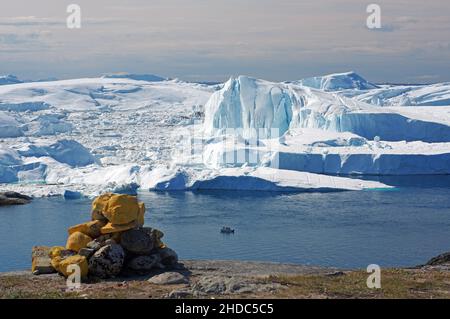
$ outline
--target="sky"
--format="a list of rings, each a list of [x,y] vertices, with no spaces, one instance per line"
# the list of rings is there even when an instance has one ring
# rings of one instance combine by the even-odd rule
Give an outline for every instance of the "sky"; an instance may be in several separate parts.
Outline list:
[[[27,0],[0,1],[0,74],[14,74],[23,79],[32,79],[93,77],[105,73],[122,72],[154,74],[191,81],[222,81],[233,75],[243,74],[274,81],[297,80],[305,77],[353,70],[372,82],[423,83],[450,81],[450,1],[436,0],[368,0],[316,0],[312,1],[286,0],[51,0],[31,1]],[[368,29],[366,7],[373,2],[381,7],[381,29]],[[81,29],[69,29],[66,24],[68,4],[77,3],[81,9]]]

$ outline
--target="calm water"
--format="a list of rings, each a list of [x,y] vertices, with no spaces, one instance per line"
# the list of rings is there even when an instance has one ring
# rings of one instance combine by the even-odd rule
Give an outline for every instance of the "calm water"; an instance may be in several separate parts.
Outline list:
[[[146,224],[164,230],[166,243],[177,251],[182,259],[230,259],[268,261],[343,267],[364,267],[372,263],[384,266],[406,266],[420,264],[437,254],[450,250],[450,188],[447,183],[429,183],[420,187],[410,183],[394,191],[376,191],[300,194],[278,194],[259,192],[210,192],[140,193],[140,197],[147,205]],[[31,247],[35,245],[65,245],[66,229],[71,225],[86,221],[90,218],[90,200],[65,201],[61,198],[37,199],[28,206],[0,207],[0,271],[16,270],[29,268]],[[236,229],[235,235],[223,235],[219,231],[224,224]]]

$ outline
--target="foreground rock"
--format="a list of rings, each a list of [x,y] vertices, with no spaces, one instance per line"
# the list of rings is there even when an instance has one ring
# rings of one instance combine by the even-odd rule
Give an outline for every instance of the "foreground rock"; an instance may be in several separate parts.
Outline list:
[[[182,274],[177,272],[167,272],[151,277],[148,281],[149,283],[159,285],[166,285],[183,284],[187,284],[188,282],[188,278]]]
[[[51,248],[46,246],[36,246],[32,248],[32,273],[36,275],[44,274],[48,274],[55,273],[56,271],[52,265],[50,256],[49,255],[51,251]]]
[[[96,252],[93,255],[89,260],[89,273],[100,278],[109,278],[117,276],[121,271],[124,263],[125,257],[125,253],[123,249],[120,245],[116,244],[108,245],[101,248]]]
[[[0,206],[18,205],[22,205],[30,203],[32,199],[31,197],[15,192],[0,192]]]
[[[129,252],[134,254],[141,255],[145,255],[150,254],[153,248],[153,242],[151,237],[145,232],[138,229],[132,229],[124,232],[121,238],[121,244],[124,249]]]
[[[268,292],[278,290],[282,288],[281,284],[261,282],[238,276],[216,276],[206,276],[197,281],[188,291],[194,296],[221,295],[237,294],[261,292]]]
[[[450,252],[446,252],[430,259],[426,264],[428,266],[435,266],[445,264],[449,264],[450,262]]]
[[[173,250],[167,247],[160,249],[158,253],[160,254],[162,264],[169,267],[176,265],[178,262],[178,257],[177,253]]]

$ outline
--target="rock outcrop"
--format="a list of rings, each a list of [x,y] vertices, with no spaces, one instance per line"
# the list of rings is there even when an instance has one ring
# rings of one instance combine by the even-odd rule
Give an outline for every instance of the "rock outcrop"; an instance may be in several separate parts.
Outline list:
[[[447,252],[434,257],[427,262],[426,265],[431,266],[433,266],[445,264],[450,264],[450,252]]]
[[[15,192],[0,192],[0,206],[18,205],[22,205],[30,203],[32,199],[31,197]]]

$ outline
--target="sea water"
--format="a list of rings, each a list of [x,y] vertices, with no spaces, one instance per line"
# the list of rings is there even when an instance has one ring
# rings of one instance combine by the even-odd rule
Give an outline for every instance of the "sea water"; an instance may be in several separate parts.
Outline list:
[[[430,183],[425,185],[401,186],[394,191],[377,190],[328,193],[306,193],[289,194],[261,192],[180,192],[162,193],[140,192],[139,199],[145,202],[147,209],[145,224],[164,231],[164,242],[179,253],[181,259],[250,260],[352,268],[376,264],[383,266],[412,266],[425,263],[428,259],[442,252],[450,251],[450,186]],[[64,245],[67,237],[67,227],[90,219],[90,199],[71,200],[56,197],[36,199],[30,204],[22,206],[0,207],[0,271],[7,271],[29,269],[31,262],[31,248],[35,245]],[[222,225],[235,229],[235,234],[221,234]]]

